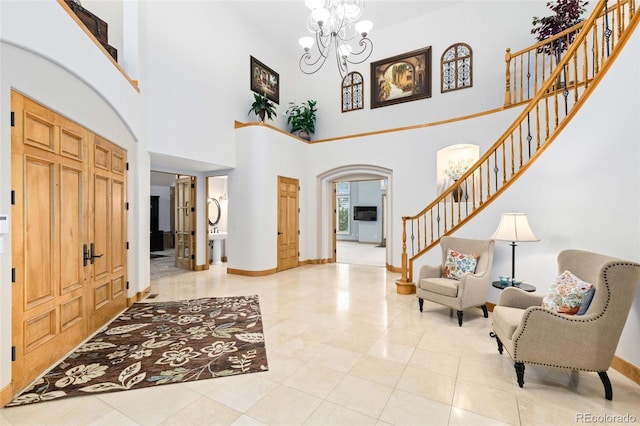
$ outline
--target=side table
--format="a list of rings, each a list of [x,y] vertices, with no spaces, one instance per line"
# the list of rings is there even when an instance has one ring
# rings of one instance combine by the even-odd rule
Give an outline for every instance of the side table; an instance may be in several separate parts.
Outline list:
[[[534,292],[536,291],[536,287],[532,285],[524,283],[520,284],[512,287],[514,287],[519,288],[527,292]],[[493,281],[492,284],[493,287],[502,290],[506,288],[512,286],[509,284],[504,285],[499,281]]]

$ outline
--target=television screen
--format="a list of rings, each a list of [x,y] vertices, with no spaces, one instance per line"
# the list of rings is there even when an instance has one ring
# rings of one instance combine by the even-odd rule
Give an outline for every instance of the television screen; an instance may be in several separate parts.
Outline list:
[[[377,206],[354,206],[354,220],[363,221],[377,221]]]

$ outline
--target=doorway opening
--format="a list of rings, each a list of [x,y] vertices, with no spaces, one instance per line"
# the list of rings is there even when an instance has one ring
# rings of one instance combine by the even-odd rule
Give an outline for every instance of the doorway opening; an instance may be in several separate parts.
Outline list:
[[[368,244],[362,244],[363,248],[370,244],[374,247],[368,247],[384,253],[381,266],[388,266],[393,264],[393,238],[392,225],[393,221],[392,196],[392,180],[393,174],[391,169],[373,165],[347,165],[326,171],[318,176],[318,180],[320,213],[319,222],[318,251],[319,257],[334,262],[338,261],[337,256],[340,250],[345,257],[348,253],[344,245],[341,251],[338,245],[338,207],[337,182],[367,182],[372,187],[377,184],[374,196],[370,194],[357,201],[362,201],[363,211],[370,210],[368,214],[372,214],[372,206],[376,207],[376,221],[379,225],[379,229],[375,226],[364,229],[374,232],[368,234]],[[353,220],[353,201],[348,210],[347,217]],[[364,257],[377,259],[377,255],[372,257],[365,254]],[[368,226],[375,221],[369,220]]]
[[[206,178],[207,216],[208,252],[207,258],[210,265],[221,265],[226,264],[227,259],[226,250],[226,241],[228,234],[228,175],[210,176]]]
[[[336,263],[343,263],[373,266],[386,266],[386,229],[385,218],[387,179],[372,179],[370,180],[342,180],[335,182],[336,228]]]
[[[195,177],[173,173],[156,171],[151,170],[150,175],[150,191],[151,201],[150,218],[150,252],[151,262],[150,273],[151,279],[187,272],[193,270],[195,266],[195,238],[192,233],[196,227],[196,216]]]

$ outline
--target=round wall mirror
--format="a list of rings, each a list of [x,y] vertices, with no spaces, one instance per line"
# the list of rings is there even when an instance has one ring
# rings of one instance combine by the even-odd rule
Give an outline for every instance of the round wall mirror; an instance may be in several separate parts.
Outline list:
[[[221,210],[220,205],[217,199],[213,197],[209,199],[208,214],[208,221],[210,226],[214,226],[218,224],[221,216]]]

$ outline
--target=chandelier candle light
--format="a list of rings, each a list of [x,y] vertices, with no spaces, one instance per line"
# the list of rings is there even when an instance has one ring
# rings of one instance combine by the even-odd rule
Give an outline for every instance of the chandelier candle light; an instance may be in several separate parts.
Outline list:
[[[348,64],[359,64],[368,59],[373,49],[373,43],[367,36],[373,25],[370,21],[362,21],[356,22],[360,17],[364,8],[364,0],[305,0],[305,4],[311,11],[307,21],[307,27],[310,32],[315,34],[315,38],[308,36],[299,39],[299,44],[305,49],[299,63],[301,71],[307,74],[312,74],[318,71],[324,64],[333,46],[339,72],[343,79],[348,73]],[[317,59],[312,59],[311,48],[315,42],[317,50]],[[352,42],[357,36],[361,37],[356,46],[352,46]]]

